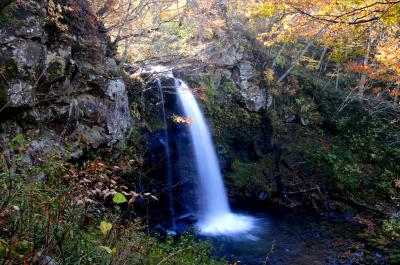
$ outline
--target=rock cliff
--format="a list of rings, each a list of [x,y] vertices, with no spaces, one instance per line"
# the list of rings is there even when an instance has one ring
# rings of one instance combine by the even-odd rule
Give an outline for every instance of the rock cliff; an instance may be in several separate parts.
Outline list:
[[[65,1],[30,1],[24,6],[12,6],[9,11],[13,14],[4,24],[0,25],[0,107],[1,131],[3,135],[13,135],[17,133],[40,135],[44,145],[53,145],[64,140],[74,144],[77,151],[83,147],[95,148],[115,146],[125,138],[132,124],[125,84],[121,76],[121,72],[112,56],[108,38],[101,33],[102,25],[98,23],[85,2]]]

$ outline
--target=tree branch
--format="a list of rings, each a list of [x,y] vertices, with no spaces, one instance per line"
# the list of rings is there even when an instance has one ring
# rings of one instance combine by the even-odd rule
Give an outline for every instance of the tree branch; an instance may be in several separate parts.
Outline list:
[[[392,8],[400,3],[400,1],[395,1],[379,2],[379,1],[374,3],[360,8],[354,9],[350,11],[337,16],[325,16],[323,17],[318,15],[314,15],[305,11],[302,9],[290,3],[285,3],[301,14],[309,17],[313,19],[325,22],[336,24],[340,23],[343,24],[354,25],[372,22],[380,19]],[[365,11],[374,6],[379,4],[384,5],[390,5],[386,9],[382,10],[377,10],[371,11],[371,13],[375,12],[376,13],[381,13],[380,15],[374,16],[367,18],[362,17],[356,18],[352,21],[346,21],[341,19],[341,18],[350,16],[360,12]]]

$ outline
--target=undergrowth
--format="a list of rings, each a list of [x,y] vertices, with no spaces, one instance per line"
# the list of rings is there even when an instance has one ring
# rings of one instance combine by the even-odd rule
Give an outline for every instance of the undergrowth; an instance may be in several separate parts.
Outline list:
[[[146,200],[157,200],[151,193],[139,194],[129,189],[129,185],[121,177],[120,172],[128,171],[132,161],[124,159],[114,164],[97,159],[80,167],[60,160],[60,151],[55,150],[45,155],[39,152],[33,153],[29,143],[21,135],[17,135],[2,151],[0,182],[0,263],[5,264],[50,264],[54,261],[58,264],[221,264],[210,258],[211,245],[206,241],[197,241],[192,234],[184,234],[176,238],[166,238],[162,241],[149,232],[148,226],[139,218],[135,218],[134,201],[139,197]]]

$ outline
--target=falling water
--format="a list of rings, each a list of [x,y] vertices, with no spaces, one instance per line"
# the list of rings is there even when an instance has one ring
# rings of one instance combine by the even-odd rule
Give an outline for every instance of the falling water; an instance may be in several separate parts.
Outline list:
[[[199,179],[199,184],[201,212],[197,226],[201,234],[210,235],[222,235],[242,233],[251,230],[254,226],[254,222],[252,218],[247,216],[235,214],[232,213],[229,205],[217,157],[207,124],[193,94],[185,83],[179,79],[175,79],[175,85],[179,99],[186,117],[193,119],[193,123],[190,126],[190,130],[191,138],[196,159],[196,163]]]
[[[167,175],[168,195],[169,213],[171,220],[171,229],[174,230],[176,226],[175,221],[175,213],[173,199],[173,183],[172,176],[173,178],[172,169],[171,154],[169,144],[169,136],[166,116],[164,100],[163,89],[160,79],[157,79],[157,83],[158,91],[159,93],[162,106],[163,119],[164,127],[164,140],[163,144],[166,157],[167,167],[166,172],[167,170]]]

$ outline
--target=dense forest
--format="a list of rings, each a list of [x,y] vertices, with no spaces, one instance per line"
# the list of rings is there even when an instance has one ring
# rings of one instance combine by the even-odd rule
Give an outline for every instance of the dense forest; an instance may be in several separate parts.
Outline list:
[[[266,264],[278,265],[285,264],[400,264],[400,1],[390,0],[312,0],[0,0],[0,263],[32,265],[83,264]]]

